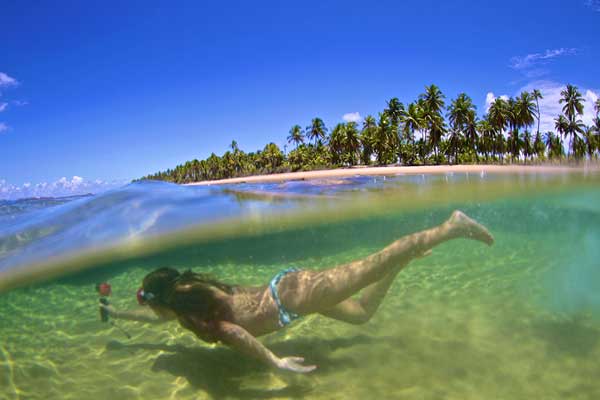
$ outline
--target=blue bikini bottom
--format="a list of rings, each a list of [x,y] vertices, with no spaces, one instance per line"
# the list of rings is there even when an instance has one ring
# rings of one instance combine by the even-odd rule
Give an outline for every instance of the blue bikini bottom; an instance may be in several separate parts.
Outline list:
[[[300,316],[287,310],[282,304],[279,297],[277,286],[280,280],[287,274],[291,272],[295,272],[299,271],[295,268],[289,268],[280,272],[272,278],[269,284],[272,296],[278,308],[279,316],[279,324],[281,327],[285,326],[289,324],[295,319],[299,318]]]

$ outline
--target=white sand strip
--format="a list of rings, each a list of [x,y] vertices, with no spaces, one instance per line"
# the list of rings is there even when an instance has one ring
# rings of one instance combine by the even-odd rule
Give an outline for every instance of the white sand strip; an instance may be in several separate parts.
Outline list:
[[[344,168],[324,170],[295,172],[265,175],[258,175],[226,179],[195,182],[185,185],[211,185],[245,183],[260,183],[336,178],[358,176],[382,176],[455,173],[490,173],[494,174],[537,173],[551,174],[574,173],[585,173],[600,172],[600,167],[597,163],[588,165],[574,167],[568,166],[536,166],[514,165],[452,165],[430,166],[397,166]]]

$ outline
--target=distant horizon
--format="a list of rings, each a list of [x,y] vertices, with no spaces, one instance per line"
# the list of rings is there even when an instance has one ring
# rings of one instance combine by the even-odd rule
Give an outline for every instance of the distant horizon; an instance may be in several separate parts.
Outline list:
[[[596,39],[600,13],[597,2],[552,0],[523,3],[512,0],[492,6],[461,1],[402,5],[389,2],[373,4],[367,10],[358,2],[295,5],[241,3],[229,8],[185,2],[178,8],[157,6],[141,8],[133,4],[122,5],[118,17],[110,6],[76,5],[60,11],[53,2],[41,2],[34,7],[18,3],[4,5],[0,21],[3,27],[3,47],[0,65],[0,199],[21,197],[31,194],[42,196],[86,190],[94,193],[116,187],[153,172],[162,171],[194,158],[202,159],[213,153],[222,154],[235,139],[246,152],[260,149],[272,141],[283,149],[289,129],[296,124],[307,126],[312,118],[321,117],[329,128],[342,121],[358,121],[385,108],[385,102],[394,96],[406,103],[413,102],[426,85],[437,84],[450,101],[463,91],[472,97],[480,118],[494,98],[519,94],[536,88],[542,91],[540,131],[546,131],[560,111],[557,103],[561,88],[570,83],[578,86],[585,100],[583,122],[589,125],[592,117],[590,103],[600,95],[600,78],[595,70],[600,60],[600,49]],[[514,10],[519,10],[520,18],[514,19]],[[72,20],[80,21],[74,32]]]
[[[487,164],[453,164],[418,166],[387,165],[383,166],[365,166],[359,165],[351,167],[340,167],[340,168],[265,175],[257,175],[240,178],[231,178],[220,181],[203,181],[199,183],[204,186],[242,183],[268,183],[281,180],[313,180],[330,179],[335,176],[343,179],[349,176],[380,176],[387,175],[380,170],[388,168],[390,176],[400,172],[402,177],[406,173],[410,174],[464,173],[469,173],[474,170],[482,172],[488,171],[497,172],[497,168],[505,169],[510,172],[516,169],[523,173],[530,169],[532,173],[557,172],[564,172],[565,167],[570,170],[577,171],[587,167],[572,165],[568,163],[558,164],[548,161],[547,163],[537,164],[505,164],[501,165]],[[96,196],[110,190],[121,188],[130,184],[140,182],[125,181],[110,187],[106,187],[97,192],[85,192],[85,190],[58,191],[45,195],[37,195],[33,194],[22,197],[0,197],[0,202],[17,202],[33,200],[57,200],[73,198]],[[600,171],[600,163],[596,161],[591,163],[595,171]],[[198,182],[183,184],[183,186],[199,186]],[[162,183],[176,185],[176,183],[160,181]],[[414,172],[409,171],[414,168]]]
[[[61,195],[55,196],[43,196],[23,197],[11,199],[0,199],[0,202],[15,202],[35,200],[44,200],[49,199],[56,200],[76,198],[91,197],[97,195],[94,193],[84,193],[82,194]]]

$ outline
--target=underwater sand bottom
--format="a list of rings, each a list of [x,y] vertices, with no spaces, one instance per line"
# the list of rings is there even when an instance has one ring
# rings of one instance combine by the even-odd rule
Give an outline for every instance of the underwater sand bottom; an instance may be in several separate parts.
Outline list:
[[[277,372],[221,346],[206,345],[173,322],[159,327],[117,320],[133,337],[129,340],[117,329],[98,321],[94,290],[91,285],[55,284],[9,292],[0,299],[0,338],[0,398],[13,399],[225,399],[229,398],[382,399],[600,399],[600,321],[587,315],[567,316],[541,309],[535,302],[548,295],[534,277],[553,265],[551,255],[519,235],[497,237],[499,245],[492,249],[461,242],[441,246],[431,255],[401,273],[374,319],[365,325],[354,326],[316,316],[308,316],[282,331],[262,339],[278,355],[300,355],[319,367],[315,372],[305,375]],[[213,265],[209,269],[225,281],[252,284],[264,283],[285,265]],[[120,308],[135,307],[134,293],[146,271],[141,265],[113,276],[113,303]],[[368,254],[372,249],[361,249],[320,259],[307,259],[302,267],[322,268]]]

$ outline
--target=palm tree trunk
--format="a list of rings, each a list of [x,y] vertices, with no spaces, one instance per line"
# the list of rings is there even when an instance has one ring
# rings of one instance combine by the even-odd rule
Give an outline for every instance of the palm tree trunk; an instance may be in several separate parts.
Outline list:
[[[536,96],[537,115],[538,122],[537,131],[538,136],[539,134],[540,120],[540,116],[539,101]]]
[[[569,148],[570,146],[570,150],[569,159],[574,153],[574,132],[571,132],[571,140]]]

